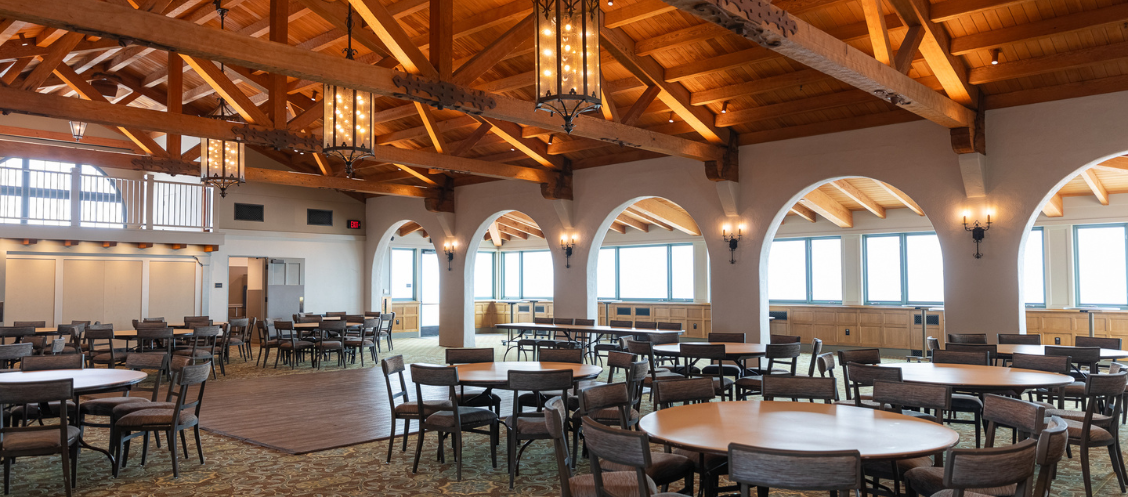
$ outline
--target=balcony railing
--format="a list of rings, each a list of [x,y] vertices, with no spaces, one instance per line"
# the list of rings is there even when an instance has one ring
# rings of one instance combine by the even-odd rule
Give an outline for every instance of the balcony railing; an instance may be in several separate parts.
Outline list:
[[[198,184],[190,184],[155,180],[147,176],[143,179],[114,178],[96,174],[81,174],[79,167],[70,172],[34,170],[25,168],[0,166],[0,224],[13,224],[155,230],[212,231],[213,188]]]

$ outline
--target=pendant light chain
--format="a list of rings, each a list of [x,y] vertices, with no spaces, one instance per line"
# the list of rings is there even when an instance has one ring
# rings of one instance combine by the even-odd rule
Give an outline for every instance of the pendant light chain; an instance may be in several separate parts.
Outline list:
[[[245,144],[237,140],[228,140],[212,138],[201,138],[200,151],[201,181],[205,184],[219,189],[221,197],[225,197],[229,187],[245,183]],[[229,107],[224,98],[220,95],[218,108],[207,116],[222,121],[235,122],[242,121],[237,113],[228,111]],[[221,31],[225,30],[225,22],[229,9],[223,8],[220,0],[214,0],[213,4],[220,19]],[[225,65],[221,62],[220,66],[221,72],[225,72]]]

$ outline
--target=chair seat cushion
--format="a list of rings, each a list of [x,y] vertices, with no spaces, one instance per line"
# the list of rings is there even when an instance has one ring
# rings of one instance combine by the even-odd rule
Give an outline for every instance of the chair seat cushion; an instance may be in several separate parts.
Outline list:
[[[1086,383],[1078,381],[1070,384],[1065,387],[1065,393],[1066,397],[1076,398],[1084,396],[1085,384]]]
[[[515,429],[517,434],[524,436],[543,436],[548,439],[549,434],[546,423],[543,417],[518,417],[514,428],[514,416],[507,416],[504,421],[507,428],[511,429]]]
[[[740,376],[743,372],[742,368],[735,365],[727,364],[723,366],[724,374],[728,376]],[[710,365],[701,369],[702,373],[708,375],[715,375],[718,371],[718,367],[715,365]]]
[[[684,455],[663,452],[651,451],[651,465],[646,468],[646,474],[659,486],[665,485],[682,480],[694,471],[695,467],[694,462]],[[601,461],[601,467],[606,471],[629,471],[633,472],[633,468],[608,461]]]
[[[865,398],[860,400],[860,405],[855,402],[855,400],[844,400],[834,401],[833,404],[840,405],[858,406],[866,408],[877,409],[881,408],[881,404]]]
[[[278,347],[280,343],[280,339],[272,339],[261,343],[259,347],[266,348],[271,348]]]
[[[120,418],[132,413],[135,412],[148,409],[174,409],[176,404],[168,402],[150,402],[148,403],[127,403],[116,406],[112,409],[112,416],[115,418]]]
[[[279,348],[286,349],[298,349],[298,350],[311,347],[314,345],[313,343],[308,341],[302,340],[292,341],[287,340],[280,343]]]
[[[148,403],[148,400],[140,397],[108,397],[102,398],[92,399],[81,403],[80,408],[81,413],[94,416],[111,416],[115,407],[130,403]]]
[[[952,489],[945,489],[940,491],[933,494],[932,497],[955,497],[956,491]],[[994,497],[987,494],[984,494],[971,491],[966,491],[963,493],[964,497]]]
[[[1090,444],[1108,445],[1114,442],[1114,439],[1110,432],[1096,425],[1090,426],[1089,441]],[[1083,430],[1083,421],[1079,421],[1071,419],[1065,419],[1068,435],[1071,440],[1081,440]]]
[[[222,338],[216,341],[222,345],[235,346],[239,345],[243,345],[245,342],[239,338],[223,339]]]
[[[983,407],[983,403],[977,396],[966,394],[952,394],[952,409],[956,411],[968,412],[971,411],[981,411]]]
[[[1050,407],[1049,404],[1041,403],[1047,406],[1045,413],[1047,417],[1052,416],[1057,416],[1067,420],[1071,420],[1083,422],[1086,414],[1084,411],[1080,411],[1063,409],[1058,409],[1055,407]],[[1094,424],[1100,426],[1105,426],[1112,417],[1099,413],[1094,413],[1092,419]]]
[[[864,473],[868,476],[875,476],[881,479],[893,479],[894,476],[901,477],[908,471],[920,467],[932,467],[933,463],[933,458],[927,456],[912,458],[895,460],[898,472],[897,476],[892,474],[892,462],[888,460],[868,460],[863,462],[863,467]]]
[[[904,476],[907,485],[911,486],[919,495],[933,495],[944,489],[943,484],[944,467],[927,466],[914,468],[906,472]],[[1016,491],[1016,485],[1012,484],[998,487],[968,489],[968,492],[998,497],[1013,496]],[[965,496],[969,494],[965,491]]]
[[[925,420],[939,423],[939,420],[934,416],[925,412],[920,411],[916,411],[908,409],[902,409],[901,414],[923,420]]]
[[[601,477],[605,491],[613,495],[639,495],[638,486],[638,479],[634,470],[626,471],[602,472]],[[590,473],[570,478],[568,482],[572,497],[599,497],[596,491],[594,475]],[[652,479],[646,476],[646,483],[649,489],[646,495],[653,495],[657,493],[657,487]]]
[[[321,341],[316,344],[316,348],[323,350],[337,350],[343,348],[343,343],[339,341]]]
[[[6,434],[1,445],[5,451],[27,451],[46,450],[60,447],[60,435],[58,429],[51,429],[22,432],[12,432]],[[80,433],[79,427],[74,426],[67,426],[67,432],[68,446],[76,441]]]
[[[111,356],[110,352],[97,353],[90,359],[96,363],[105,364],[111,361],[120,363],[125,361],[128,356],[128,352],[124,351],[115,351]]]
[[[205,359],[213,357],[211,350],[207,350],[197,349],[194,351],[191,349],[185,349],[183,350],[178,350],[174,351],[174,355],[179,356],[188,357],[192,357],[200,359]]]
[[[734,383],[736,387],[744,389],[749,389],[760,390],[762,386],[762,376],[756,376],[752,377],[745,377],[737,379]]]
[[[395,406],[394,410],[397,416],[418,416],[419,411],[417,402],[406,402]],[[449,410],[452,404],[448,401],[431,400],[429,401],[424,401],[425,405]]]
[[[618,407],[608,407],[595,412],[594,414],[589,417],[604,424],[616,426],[620,425],[620,411]],[[635,421],[639,418],[639,412],[632,408],[628,414],[628,423],[633,425]]]
[[[154,408],[150,409],[144,409],[133,412],[117,419],[114,426],[126,428],[133,428],[147,426],[164,425],[168,425],[172,422],[174,409],[165,409]],[[190,426],[196,423],[197,419],[194,413],[188,410],[182,410],[179,414],[179,424],[182,426]]]
[[[497,415],[491,411],[481,408],[458,406],[460,420],[462,424],[482,423],[497,419]],[[426,420],[427,423],[439,426],[451,427],[455,426],[454,411],[442,411],[428,416]]]

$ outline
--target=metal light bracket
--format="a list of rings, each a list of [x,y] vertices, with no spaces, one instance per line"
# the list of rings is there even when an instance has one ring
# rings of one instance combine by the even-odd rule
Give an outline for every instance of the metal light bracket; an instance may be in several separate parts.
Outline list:
[[[485,111],[496,107],[496,100],[484,91],[469,89],[446,82],[422,78],[414,75],[404,74],[394,76],[392,81],[394,85],[403,89],[404,93],[393,93],[394,97],[426,104],[441,110],[448,108],[470,114],[478,115]]]
[[[312,135],[298,135],[285,130],[277,129],[257,129],[245,124],[241,126],[234,126],[231,131],[236,135],[235,140],[239,142],[269,146],[276,150],[291,149],[314,151],[318,149],[321,144],[319,139]]]

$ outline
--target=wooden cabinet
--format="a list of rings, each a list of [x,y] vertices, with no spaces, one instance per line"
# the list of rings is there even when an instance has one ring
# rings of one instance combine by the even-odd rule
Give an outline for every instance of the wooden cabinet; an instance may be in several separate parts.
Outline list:
[[[598,324],[603,325],[608,324],[607,310],[611,315],[610,320],[672,322],[681,324],[686,332],[684,336],[695,338],[706,338],[711,329],[711,309],[710,304],[689,303],[645,302],[622,302],[609,304],[598,303]]]
[[[782,314],[770,323],[772,334],[799,336],[802,342],[809,343],[815,338],[819,338],[826,345],[891,348],[901,349],[920,348],[920,324],[914,319],[920,312],[913,309],[896,307],[791,305],[787,306],[771,306],[770,311],[786,314],[786,320]],[[928,334],[943,341],[943,316],[940,312],[938,324],[928,326]],[[930,317],[938,315],[929,312]]]
[[[394,301],[391,307],[396,316],[392,328],[392,332],[420,332],[419,323],[420,306],[419,302],[409,301]]]

